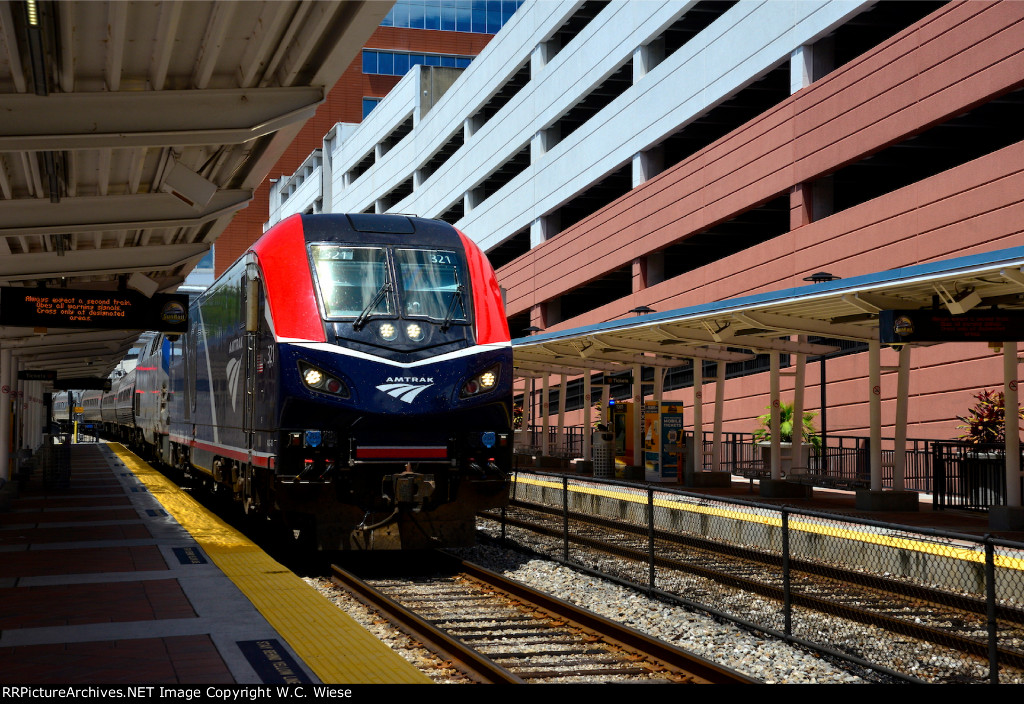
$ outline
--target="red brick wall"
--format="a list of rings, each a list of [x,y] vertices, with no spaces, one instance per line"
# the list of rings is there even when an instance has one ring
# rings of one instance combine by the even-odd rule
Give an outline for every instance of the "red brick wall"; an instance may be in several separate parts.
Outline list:
[[[507,291],[508,315],[516,315],[671,243],[709,227],[1024,84],[1024,2],[968,3],[949,5],[575,225],[503,267],[497,274]],[[805,284],[802,278],[821,269],[846,278],[896,267],[1024,245],[1024,143],[1018,143],[810,224],[804,212],[793,213],[795,230],[552,327],[562,329],[628,317],[630,308],[643,304],[660,311]],[[976,390],[1002,386],[1001,358],[979,343],[913,349],[909,412],[910,437],[951,438],[958,434],[956,416],[965,413]],[[829,431],[866,436],[868,417],[867,356],[859,353],[827,362]],[[726,430],[751,432],[768,402],[767,373],[726,381]],[[895,402],[895,371],[882,375],[884,434],[891,436]],[[805,408],[818,411],[820,390],[819,364],[808,364]],[[712,418],[714,386],[704,387],[704,420]],[[689,418],[692,388],[668,393],[667,398],[684,400]],[[792,398],[793,378],[783,377],[783,398]],[[895,365],[896,353],[885,350],[882,365]]]
[[[326,99],[272,169],[267,178],[256,190],[253,199],[247,208],[238,213],[215,243],[215,271],[218,276],[247,249],[261,234],[269,213],[269,180],[292,174],[314,150],[321,147],[323,136],[338,122],[359,123],[362,118],[362,97],[383,97],[397,84],[401,77],[362,74],[360,55],[346,71],[328,94]],[[418,52],[475,56],[484,48],[493,35],[379,27],[366,44],[366,48],[389,49]]]

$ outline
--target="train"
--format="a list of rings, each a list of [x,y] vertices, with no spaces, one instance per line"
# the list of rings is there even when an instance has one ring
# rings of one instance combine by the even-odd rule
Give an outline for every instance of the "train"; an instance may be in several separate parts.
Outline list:
[[[487,257],[467,236],[445,222],[393,214],[299,214],[275,224],[189,306],[188,330],[185,334],[145,333],[112,380],[110,392],[84,392],[82,402],[87,417],[146,457],[201,479],[213,489],[229,492],[249,514],[281,520],[310,546],[325,550],[404,550],[473,544],[477,512],[507,505],[512,458],[512,350],[501,291]]]

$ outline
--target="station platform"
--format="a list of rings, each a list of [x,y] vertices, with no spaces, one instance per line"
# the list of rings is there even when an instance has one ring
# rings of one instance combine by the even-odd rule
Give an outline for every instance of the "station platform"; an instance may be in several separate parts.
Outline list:
[[[38,471],[21,486],[0,519],[0,683],[9,684],[342,684],[429,683],[429,679],[379,641],[304,582],[120,445],[98,443],[71,445],[71,472],[66,482],[44,482]]]
[[[1009,541],[1024,542],[1024,531],[998,530],[990,528],[988,513],[955,508],[935,511],[931,494],[918,493],[918,511],[903,511],[863,510],[856,505],[856,490],[815,487],[808,498],[789,497],[775,498],[762,496],[759,491],[759,480],[733,476],[730,485],[719,487],[709,486],[691,487],[679,482],[669,481],[650,484],[646,481],[629,479],[618,476],[612,481],[669,489],[707,497],[711,499],[738,500],[778,507],[786,507],[830,514],[861,520],[981,537],[988,535]],[[519,467],[518,471],[559,475],[584,480],[593,478],[592,473]]]
[[[956,509],[934,510],[931,494],[919,493],[918,511],[866,510],[856,507],[856,491],[815,487],[810,498],[774,498],[764,497],[759,494],[757,480],[734,478],[731,486],[719,488],[705,487],[693,489],[677,485],[673,486],[684,491],[691,491],[712,497],[726,499],[738,499],[771,505],[802,509],[862,520],[981,537],[988,535],[1011,541],[1024,542],[1024,532],[992,529],[989,525],[989,516],[985,512]]]

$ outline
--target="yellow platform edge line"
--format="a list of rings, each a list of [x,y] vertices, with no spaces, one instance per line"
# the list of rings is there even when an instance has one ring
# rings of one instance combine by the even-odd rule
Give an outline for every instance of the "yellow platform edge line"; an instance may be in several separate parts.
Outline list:
[[[363,628],[340,609],[331,604],[312,587],[270,557],[243,535],[205,509],[155,469],[119,444],[110,442],[109,447],[160,503],[190,534],[214,563],[242,592],[322,682],[340,684],[431,684],[429,678]]]
[[[964,547],[890,536],[848,528],[832,527],[816,522],[812,519],[803,520],[794,517],[790,519],[789,526],[791,530],[849,540],[857,542],[976,563],[984,563],[985,555],[981,545],[977,550]],[[781,517],[760,514],[749,508],[729,509],[717,506],[684,503],[680,501],[655,498],[654,505],[663,508],[777,527],[781,527]],[[635,493],[625,488],[610,489],[569,483],[569,491],[604,497],[643,505],[647,504],[646,489],[637,489]],[[1014,570],[1024,570],[1024,559],[996,553],[993,560],[996,567]],[[530,485],[560,490],[563,483],[554,480],[517,476],[515,481]],[[838,516],[839,521],[845,520]]]

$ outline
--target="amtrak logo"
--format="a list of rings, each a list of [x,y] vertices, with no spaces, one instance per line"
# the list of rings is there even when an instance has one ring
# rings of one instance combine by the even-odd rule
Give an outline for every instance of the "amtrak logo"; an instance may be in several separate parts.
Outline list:
[[[236,403],[239,378],[241,367],[241,358],[234,358],[228,361],[226,368],[227,381],[231,400],[232,410],[236,410]]]
[[[376,386],[377,389],[389,395],[406,403],[412,403],[421,392],[433,385],[433,377],[388,377],[387,383]]]

